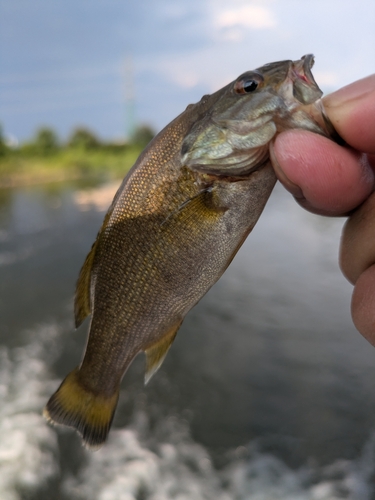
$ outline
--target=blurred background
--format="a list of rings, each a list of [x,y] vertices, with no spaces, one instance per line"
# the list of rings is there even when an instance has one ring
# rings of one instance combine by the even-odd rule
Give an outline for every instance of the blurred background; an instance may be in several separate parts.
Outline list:
[[[77,275],[120,181],[150,139],[189,104],[227,84],[243,72],[269,62],[315,53],[314,76],[325,94],[375,71],[375,3],[371,0],[313,0],[304,3],[293,0],[165,0],[134,2],[113,0],[97,1],[0,0],[0,496],[2,500],[36,499],[153,500],[185,499],[254,500],[284,499],[301,500],[373,500],[375,465],[375,351],[354,329],[350,316],[351,287],[341,275],[336,261],[343,220],[318,217],[304,212],[281,187],[277,186],[259,222],[222,279],[188,315],[160,371],[145,389],[143,385],[144,357],[138,357],[124,379],[118,410],[108,444],[95,454],[83,449],[73,431],[50,428],[41,417],[42,407],[63,376],[80,362],[88,324],[74,332],[72,299]]]

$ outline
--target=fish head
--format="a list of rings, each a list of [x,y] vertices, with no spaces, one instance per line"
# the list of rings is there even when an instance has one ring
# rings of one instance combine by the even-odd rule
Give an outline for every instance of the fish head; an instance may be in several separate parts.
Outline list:
[[[228,176],[246,176],[266,162],[269,157],[269,144],[276,134],[287,129],[300,128],[330,137],[330,132],[321,102],[322,92],[315,81],[311,71],[314,61],[313,55],[309,54],[296,61],[288,60],[271,63],[240,75],[236,80],[214,94],[205,97],[195,106],[203,108],[201,114],[184,138],[181,151],[181,160],[183,165],[189,168],[206,174]]]

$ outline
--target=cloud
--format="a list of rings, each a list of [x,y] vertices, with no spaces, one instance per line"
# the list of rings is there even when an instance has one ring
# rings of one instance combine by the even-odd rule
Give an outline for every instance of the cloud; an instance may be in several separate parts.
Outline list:
[[[263,37],[269,37],[269,30],[279,25],[275,12],[275,2],[271,0],[264,0],[260,3],[255,0],[232,0],[229,6],[227,0],[206,0],[205,8],[199,21],[200,25],[197,25],[198,19],[192,20],[191,32],[196,32],[203,28],[210,42],[197,48],[195,47],[185,52],[183,58],[180,53],[174,54],[160,55],[151,62],[147,61],[148,70],[152,69],[159,74],[166,80],[182,89],[203,89],[207,92],[213,92],[230,82],[239,74],[244,71],[273,60],[272,55],[269,57],[260,55],[265,51],[262,41]],[[252,53],[250,62],[248,48],[254,41],[254,31],[256,31],[259,42],[259,62]],[[224,65],[219,61],[225,61]]]
[[[230,72],[227,66],[218,67],[217,60],[217,51],[210,47],[198,51],[191,51],[182,58],[177,55],[170,55],[167,57],[161,57],[148,64],[148,69],[154,71],[159,74],[161,78],[179,87],[183,90],[190,89],[201,86],[205,88],[207,92],[212,92],[223,86],[231,81]],[[198,98],[202,97],[199,94]]]
[[[169,66],[169,76],[170,80],[178,85],[182,88],[192,88],[196,86],[200,83],[200,78],[196,72],[188,71],[183,67],[179,67],[176,72],[176,65],[172,65],[174,66]]]
[[[256,5],[239,5],[241,6],[224,9],[220,12],[218,12],[214,18],[214,23],[217,28],[222,29],[231,28],[241,26],[246,28],[261,29],[273,28],[278,24],[272,11],[267,7]]]

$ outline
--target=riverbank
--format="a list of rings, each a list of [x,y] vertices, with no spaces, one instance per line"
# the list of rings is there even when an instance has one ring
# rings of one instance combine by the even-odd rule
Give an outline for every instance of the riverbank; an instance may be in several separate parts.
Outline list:
[[[4,188],[53,182],[91,178],[98,178],[113,179],[123,177],[135,162],[141,151],[140,147],[132,146],[120,151],[101,149],[92,150],[70,149],[63,149],[51,155],[43,156],[24,155],[20,152],[13,152],[0,158],[0,188]]]

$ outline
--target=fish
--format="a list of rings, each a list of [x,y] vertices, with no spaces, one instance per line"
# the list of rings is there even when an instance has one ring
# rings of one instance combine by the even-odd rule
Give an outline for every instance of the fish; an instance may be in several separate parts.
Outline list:
[[[150,142],[122,182],[105,217],[96,239],[80,271],[75,294],[75,322],[77,329],[87,316],[91,315],[87,345],[81,364],[69,373],[49,400],[43,412],[48,422],[72,427],[80,434],[86,447],[96,449],[103,445],[108,435],[118,401],[121,381],[132,360],[141,352],[146,354],[145,383],[149,381],[161,365],[185,316],[223,274],[259,218],[276,182],[276,177],[269,158],[269,145],[282,130],[300,128],[331,138],[333,132],[320,101],[322,93],[312,75],[313,55],[309,54],[296,61],[288,60],[271,63],[244,73],[235,80],[213,94],[203,96],[199,102],[191,104]]]

